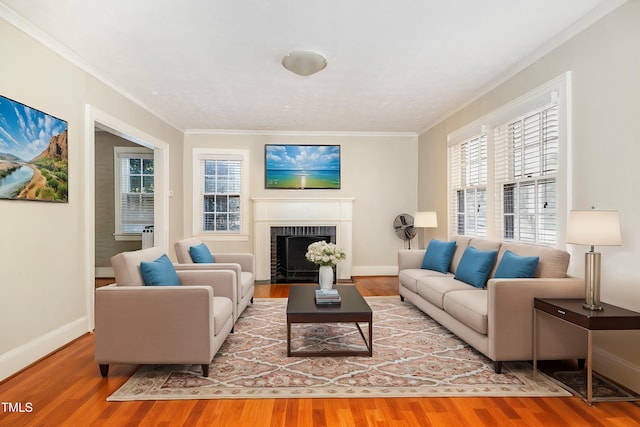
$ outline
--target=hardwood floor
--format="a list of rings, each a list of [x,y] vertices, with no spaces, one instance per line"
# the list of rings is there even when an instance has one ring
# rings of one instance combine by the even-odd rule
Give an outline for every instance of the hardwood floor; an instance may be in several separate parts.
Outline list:
[[[87,334],[32,366],[0,383],[0,426],[275,426],[527,426],[640,426],[640,407],[639,403],[619,402],[598,403],[590,407],[577,397],[557,398],[439,398],[305,399],[201,400],[166,401],[106,402],[106,398],[124,383],[137,367],[128,365],[112,365],[108,378],[102,378],[93,359],[94,342],[91,334]],[[363,295],[398,295],[397,277],[358,277],[353,280]],[[287,297],[289,285],[256,285],[255,297]]]

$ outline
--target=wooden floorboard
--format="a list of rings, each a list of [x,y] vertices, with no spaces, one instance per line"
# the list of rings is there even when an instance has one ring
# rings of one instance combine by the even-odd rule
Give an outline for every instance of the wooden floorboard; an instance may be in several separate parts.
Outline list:
[[[111,365],[108,378],[102,378],[93,359],[94,343],[92,334],[87,334],[0,384],[0,426],[297,426],[546,426],[640,426],[640,405],[636,402],[616,402],[598,403],[590,407],[577,397],[555,398],[411,398],[304,399],[200,400],[115,402],[106,402],[106,398],[120,387],[136,371],[137,365]],[[355,277],[354,283],[363,295],[398,295],[397,277]],[[282,298],[288,295],[289,285],[261,285],[256,285],[255,298]],[[11,412],[18,409],[23,412]]]

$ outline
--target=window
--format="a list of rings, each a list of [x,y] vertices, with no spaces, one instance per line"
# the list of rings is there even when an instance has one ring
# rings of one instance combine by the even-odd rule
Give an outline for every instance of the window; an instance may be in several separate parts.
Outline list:
[[[245,165],[249,154],[244,150],[212,150],[194,149],[194,235],[226,236],[228,238],[240,237],[244,240],[247,233],[246,217],[245,212],[247,202],[246,193],[247,189]]]
[[[153,152],[147,148],[124,147],[114,147],[115,209],[116,224],[115,229],[115,235],[117,240],[139,239],[142,232],[146,226],[152,226],[154,222],[154,165]]]
[[[502,219],[497,220],[498,234],[502,239],[541,244],[553,246],[556,242],[557,216],[557,176],[559,172],[558,104],[553,104],[536,111],[530,112],[495,128],[496,178],[496,194],[503,200],[497,210]]]
[[[456,230],[456,234],[483,237],[487,236],[487,134],[480,134],[449,147],[449,157],[450,173],[449,182],[452,205],[451,211],[455,213],[451,219],[451,229]]]
[[[569,127],[571,114],[570,95],[571,73],[566,73],[448,135],[449,153],[449,234],[477,236],[500,240],[509,240],[557,247],[563,244],[566,219],[562,213],[567,211],[568,182],[566,176],[570,148]]]

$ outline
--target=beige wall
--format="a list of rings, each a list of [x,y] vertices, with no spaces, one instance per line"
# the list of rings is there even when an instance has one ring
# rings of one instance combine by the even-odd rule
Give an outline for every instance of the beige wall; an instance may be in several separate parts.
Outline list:
[[[0,200],[0,255],[2,270],[0,285],[0,379],[4,378],[89,330],[92,323],[91,309],[93,257],[93,227],[86,231],[93,218],[86,218],[87,206],[93,206],[93,159],[87,161],[88,154],[92,153],[93,128],[87,131],[85,124],[85,106],[89,104],[111,116],[128,123],[169,145],[179,168],[182,162],[181,133],[50,50],[0,17],[0,55],[3,59],[0,69],[0,94],[68,121],[69,181],[69,202],[64,204],[27,201]],[[177,199],[171,201],[171,209],[179,221],[183,208],[176,209]],[[182,186],[181,173],[170,180]]]
[[[353,260],[352,275],[397,274],[397,251],[405,243],[394,234],[392,225],[395,216],[401,213],[414,214],[416,210],[417,178],[417,138],[413,136],[380,134],[372,135],[345,134],[337,136],[332,135],[248,134],[193,134],[185,136],[184,167],[184,235],[192,234],[192,206],[188,198],[192,193],[192,149],[197,148],[230,148],[247,149],[250,153],[250,197],[355,197],[353,212],[353,254],[348,254]],[[269,143],[292,144],[341,144],[341,190],[264,190],[264,145]],[[209,245],[221,251],[255,251],[252,233],[247,242],[220,242]],[[252,221],[253,217],[252,209],[249,209],[250,233],[253,231]]]
[[[616,209],[620,211],[623,242],[622,247],[596,248],[603,254],[602,277],[602,300],[640,312],[640,276],[637,269],[637,261],[640,257],[640,209],[638,205],[640,174],[637,164],[640,154],[640,42],[640,2],[632,0],[554,50],[487,94],[424,133],[419,137],[420,163],[419,208],[435,208],[443,219],[447,211],[446,187],[440,185],[434,192],[432,182],[446,182],[446,135],[567,71],[572,71],[573,87],[573,151],[571,156],[572,168],[568,177],[572,191],[567,204],[573,209]],[[640,392],[640,332],[599,333],[596,340],[595,361],[597,370]],[[583,276],[585,247],[567,245],[572,257],[570,274]],[[438,235],[447,236],[446,223],[441,220]]]
[[[139,148],[140,146],[111,133],[103,131],[95,132],[95,257],[96,276],[100,270],[107,272],[102,277],[113,277],[110,260],[112,256],[125,251],[132,251],[142,248],[141,240],[133,241],[117,241],[114,237],[115,228],[114,157],[114,147],[134,147]]]

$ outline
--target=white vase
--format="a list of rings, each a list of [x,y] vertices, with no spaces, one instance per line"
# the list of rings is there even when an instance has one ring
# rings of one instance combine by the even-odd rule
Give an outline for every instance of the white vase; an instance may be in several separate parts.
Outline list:
[[[333,286],[333,267],[329,266],[319,266],[319,283],[321,289],[331,289]]]

